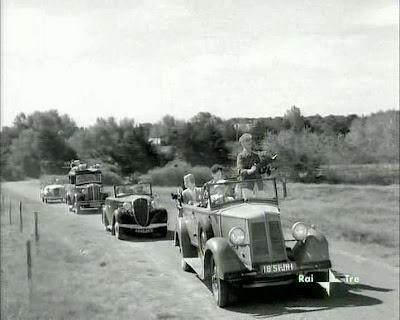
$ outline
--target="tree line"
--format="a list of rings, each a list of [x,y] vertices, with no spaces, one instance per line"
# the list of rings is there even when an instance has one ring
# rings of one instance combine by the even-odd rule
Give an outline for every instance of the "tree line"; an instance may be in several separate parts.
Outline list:
[[[186,121],[166,115],[158,123],[138,123],[133,119],[124,119],[117,121],[113,118],[98,118],[93,125],[86,127],[78,127],[73,119],[66,115],[61,115],[55,110],[41,112],[37,111],[29,115],[22,113],[16,117],[12,126],[3,127],[0,133],[1,145],[0,163],[2,179],[15,180],[27,177],[38,177],[43,174],[62,174],[67,172],[65,165],[70,159],[81,159],[90,163],[100,163],[111,180],[129,176],[134,178],[156,167],[162,167],[174,160],[180,160],[193,166],[211,166],[215,162],[232,168],[235,164],[236,156],[240,149],[238,139],[243,132],[250,132],[254,139],[256,149],[278,154],[276,165],[280,170],[293,179],[314,178],[321,165],[346,164],[399,163],[399,110],[390,110],[365,116],[352,115],[344,116],[303,116],[300,109],[294,106],[278,117],[222,119],[208,112],[201,112]],[[157,138],[157,144],[151,143],[150,138]]]

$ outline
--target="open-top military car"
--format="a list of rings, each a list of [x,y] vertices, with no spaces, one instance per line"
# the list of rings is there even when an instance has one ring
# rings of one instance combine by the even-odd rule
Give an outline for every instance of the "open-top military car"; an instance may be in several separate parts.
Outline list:
[[[101,213],[102,206],[107,195],[102,189],[102,176],[101,171],[98,165],[89,166],[76,160],[71,163],[71,168],[69,172],[69,183],[67,186],[66,201],[69,211],[73,211],[78,214],[84,211],[93,211]]]
[[[254,287],[289,284],[299,281],[299,276],[315,274],[314,278],[326,275],[331,266],[327,240],[321,232],[298,222],[292,226],[292,238],[286,240],[283,233],[275,178],[241,181],[226,181],[222,183],[208,184],[204,193],[203,201],[191,205],[183,203],[180,194],[173,196],[177,201],[178,215],[175,238],[175,245],[179,246],[182,257],[182,268],[186,271],[193,269],[209,286],[215,298],[217,305],[223,307],[231,303],[237,289],[243,287]]]
[[[167,236],[167,223],[168,217],[166,209],[158,207],[153,196],[152,187],[150,183],[142,183],[138,184],[115,185],[113,188],[113,195],[109,197],[105,200],[105,204],[103,208],[102,220],[104,227],[119,239],[123,238],[125,232],[129,229],[132,233],[141,234],[147,234],[156,233],[163,237]]]
[[[47,185],[42,187],[40,191],[40,197],[41,201],[47,203],[50,201],[59,201],[63,202],[65,198],[65,189],[64,185],[58,184],[54,184],[50,185]]]

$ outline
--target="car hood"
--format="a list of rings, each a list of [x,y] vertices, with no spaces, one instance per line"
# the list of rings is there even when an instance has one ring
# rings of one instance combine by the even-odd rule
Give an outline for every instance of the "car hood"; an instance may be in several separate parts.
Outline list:
[[[129,196],[115,197],[111,198],[113,199],[120,202],[132,202],[137,199],[142,198],[143,198],[149,201],[151,200],[151,197],[147,195],[127,195]]]
[[[220,210],[220,214],[223,216],[241,218],[246,219],[250,219],[258,217],[265,212],[280,213],[279,208],[276,206],[266,203],[239,203],[241,204],[234,205]]]

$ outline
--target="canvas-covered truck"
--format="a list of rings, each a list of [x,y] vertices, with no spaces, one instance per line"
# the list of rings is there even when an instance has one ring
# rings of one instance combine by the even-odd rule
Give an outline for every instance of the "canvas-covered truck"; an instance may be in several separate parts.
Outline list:
[[[88,166],[88,165],[79,161],[73,161],[71,164],[70,170],[68,174],[69,182],[67,186],[66,199],[68,210],[79,214],[85,212],[92,212],[101,213],[103,205],[107,196],[107,194],[103,192],[102,181],[102,174],[99,165]]]

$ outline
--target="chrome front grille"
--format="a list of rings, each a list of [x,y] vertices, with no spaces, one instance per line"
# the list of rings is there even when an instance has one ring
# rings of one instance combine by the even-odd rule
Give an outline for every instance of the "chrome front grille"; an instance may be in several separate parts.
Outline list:
[[[133,206],[133,210],[136,222],[140,225],[145,227],[148,223],[149,217],[149,209],[148,202],[147,200],[143,198],[139,198],[139,199],[134,200]]]
[[[60,196],[60,189],[59,188],[55,188],[54,190],[53,188],[53,192],[54,196]]]
[[[252,249],[255,260],[259,260],[258,258],[264,257],[268,255],[269,253],[265,224],[264,222],[252,222],[251,226]]]
[[[87,200],[90,201],[95,200],[99,200],[100,198],[100,186],[95,184],[91,185],[90,185],[87,190],[88,191],[87,196]]]
[[[271,253],[273,257],[277,259],[281,258],[285,259],[286,255],[285,243],[283,237],[280,221],[269,221],[269,231],[271,247]]]

